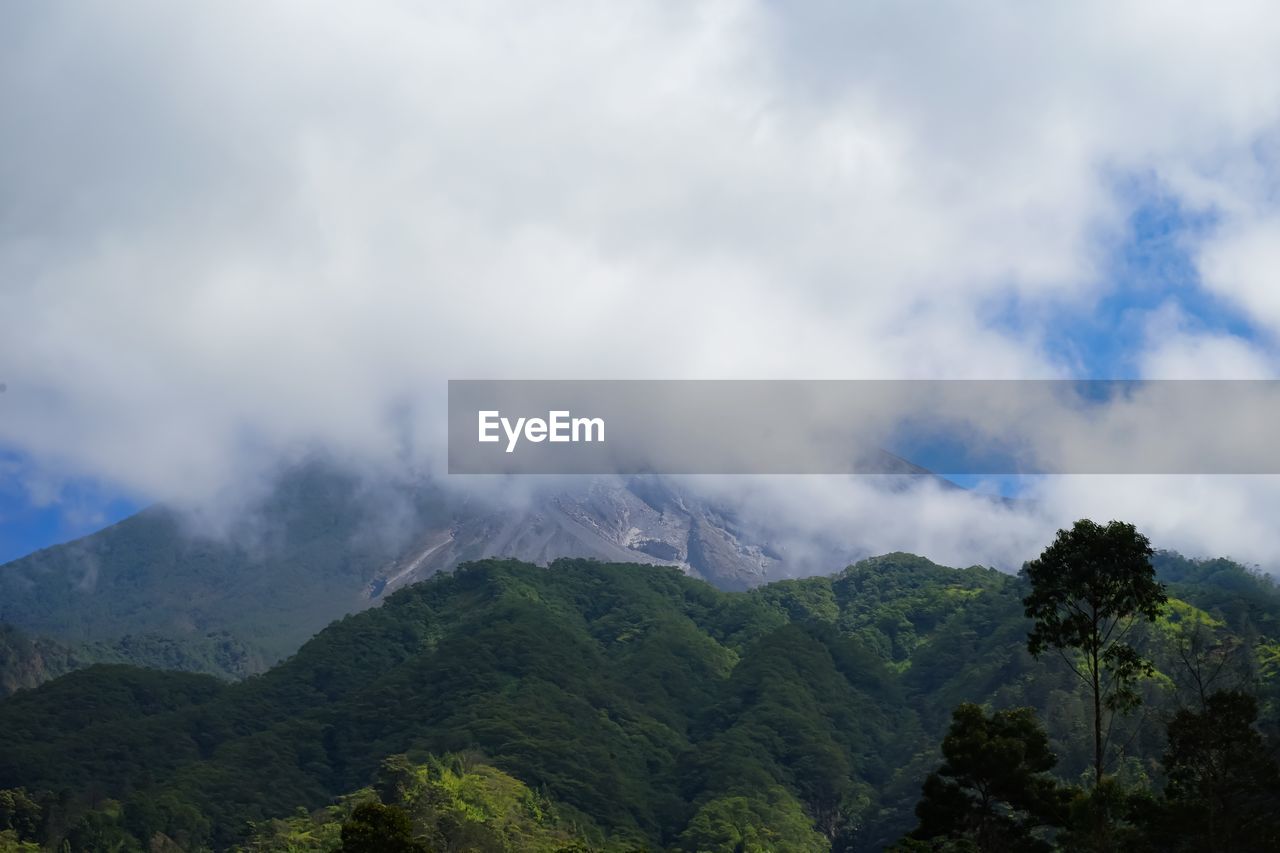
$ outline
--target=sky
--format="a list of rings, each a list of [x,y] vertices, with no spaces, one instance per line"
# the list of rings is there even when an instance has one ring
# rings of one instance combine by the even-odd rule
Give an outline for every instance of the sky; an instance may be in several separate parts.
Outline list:
[[[229,2],[202,5],[54,1],[6,9],[0,43],[0,467],[0,560],[97,528],[149,503],[237,506],[281,461],[320,449],[368,471],[440,472],[444,382],[450,378],[1277,378],[1280,350],[1280,14],[1271,3],[788,3],[735,0],[592,3]],[[1016,518],[983,502],[919,491],[887,499],[856,483],[808,483],[757,499],[772,512],[821,499],[823,523],[848,525],[880,550],[912,549],[947,562],[1017,564],[1075,516],[1130,518],[1161,546],[1280,567],[1280,481],[1273,477],[1128,477],[1044,477],[1018,487],[1036,509]]]

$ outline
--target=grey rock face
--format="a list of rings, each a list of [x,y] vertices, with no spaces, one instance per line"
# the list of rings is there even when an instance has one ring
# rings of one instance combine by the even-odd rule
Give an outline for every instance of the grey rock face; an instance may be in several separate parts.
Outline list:
[[[470,499],[447,519],[429,520],[410,548],[400,557],[379,570],[368,591],[372,598],[472,559],[506,556],[543,565],[561,557],[584,557],[612,561],[672,565],[724,588],[742,589],[780,574],[783,559],[762,536],[740,529],[732,512],[681,492],[658,478],[595,478],[573,488],[556,488],[515,506]]]

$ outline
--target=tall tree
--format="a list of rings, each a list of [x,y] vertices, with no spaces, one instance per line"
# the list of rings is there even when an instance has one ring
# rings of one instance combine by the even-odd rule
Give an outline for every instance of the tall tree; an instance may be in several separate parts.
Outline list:
[[[1031,593],[1023,600],[1026,616],[1035,621],[1028,638],[1028,651],[1037,658],[1050,649],[1056,650],[1092,693],[1095,785],[1100,785],[1104,774],[1104,715],[1131,710],[1141,702],[1134,687],[1139,678],[1152,672],[1151,664],[1126,642],[1132,628],[1142,620],[1153,621],[1168,600],[1163,587],[1155,578],[1150,541],[1130,524],[1113,520],[1104,526],[1087,519],[1077,521],[1070,530],[1059,530],[1054,542],[1036,559],[1025,564],[1021,573],[1031,584]]]

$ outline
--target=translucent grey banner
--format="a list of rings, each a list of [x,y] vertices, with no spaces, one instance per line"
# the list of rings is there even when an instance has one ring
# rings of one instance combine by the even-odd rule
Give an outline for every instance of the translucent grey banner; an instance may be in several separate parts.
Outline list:
[[[1090,474],[1280,474],[1280,450],[1275,439],[1280,418],[1280,381],[946,380],[747,380],[450,380],[447,441],[450,474],[908,474],[928,471],[946,475]]]

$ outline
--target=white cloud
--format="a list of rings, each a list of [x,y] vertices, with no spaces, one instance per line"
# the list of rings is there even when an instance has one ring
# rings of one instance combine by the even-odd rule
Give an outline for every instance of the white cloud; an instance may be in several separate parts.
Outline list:
[[[1280,211],[1256,216],[1234,216],[1221,230],[1219,234],[1204,247],[1198,258],[1198,265],[1206,286],[1212,291],[1240,306],[1274,337],[1280,330]]]
[[[1086,305],[1107,289],[1105,254],[1129,212],[1113,181],[1136,173],[1224,223],[1195,248],[1208,285],[1272,330],[1280,318],[1269,284],[1280,264],[1270,247],[1277,170],[1265,147],[1280,122],[1280,16],[1269,3],[1187,4],[1105,3],[911,6],[738,3],[387,3],[44,3],[8,12],[0,46],[0,362],[0,443],[29,453],[51,474],[90,474],[158,498],[199,498],[237,484],[269,458],[319,444],[354,459],[388,465],[411,445],[417,465],[437,465],[443,380],[450,377],[992,377],[1060,375],[1037,334],[1063,305]],[[1146,361],[1153,372],[1265,370],[1269,359],[1231,340],[1179,340],[1155,345]],[[1015,304],[1020,322],[993,327],[987,318],[994,302]]]
[[[1276,364],[1268,355],[1265,345],[1230,334],[1197,329],[1193,319],[1175,305],[1168,304],[1149,315],[1146,326],[1146,343],[1142,355],[1141,376],[1155,379],[1228,379],[1251,380],[1276,378]]]
[[[1056,477],[1046,481],[1040,496],[1043,515],[1063,527],[1075,518],[1090,517],[1101,520],[1117,518],[1132,522],[1159,547],[1199,556],[1226,556],[1276,572],[1280,570],[1280,534],[1273,521],[1280,506],[1280,478],[1261,475],[1227,476],[1131,475]]]

